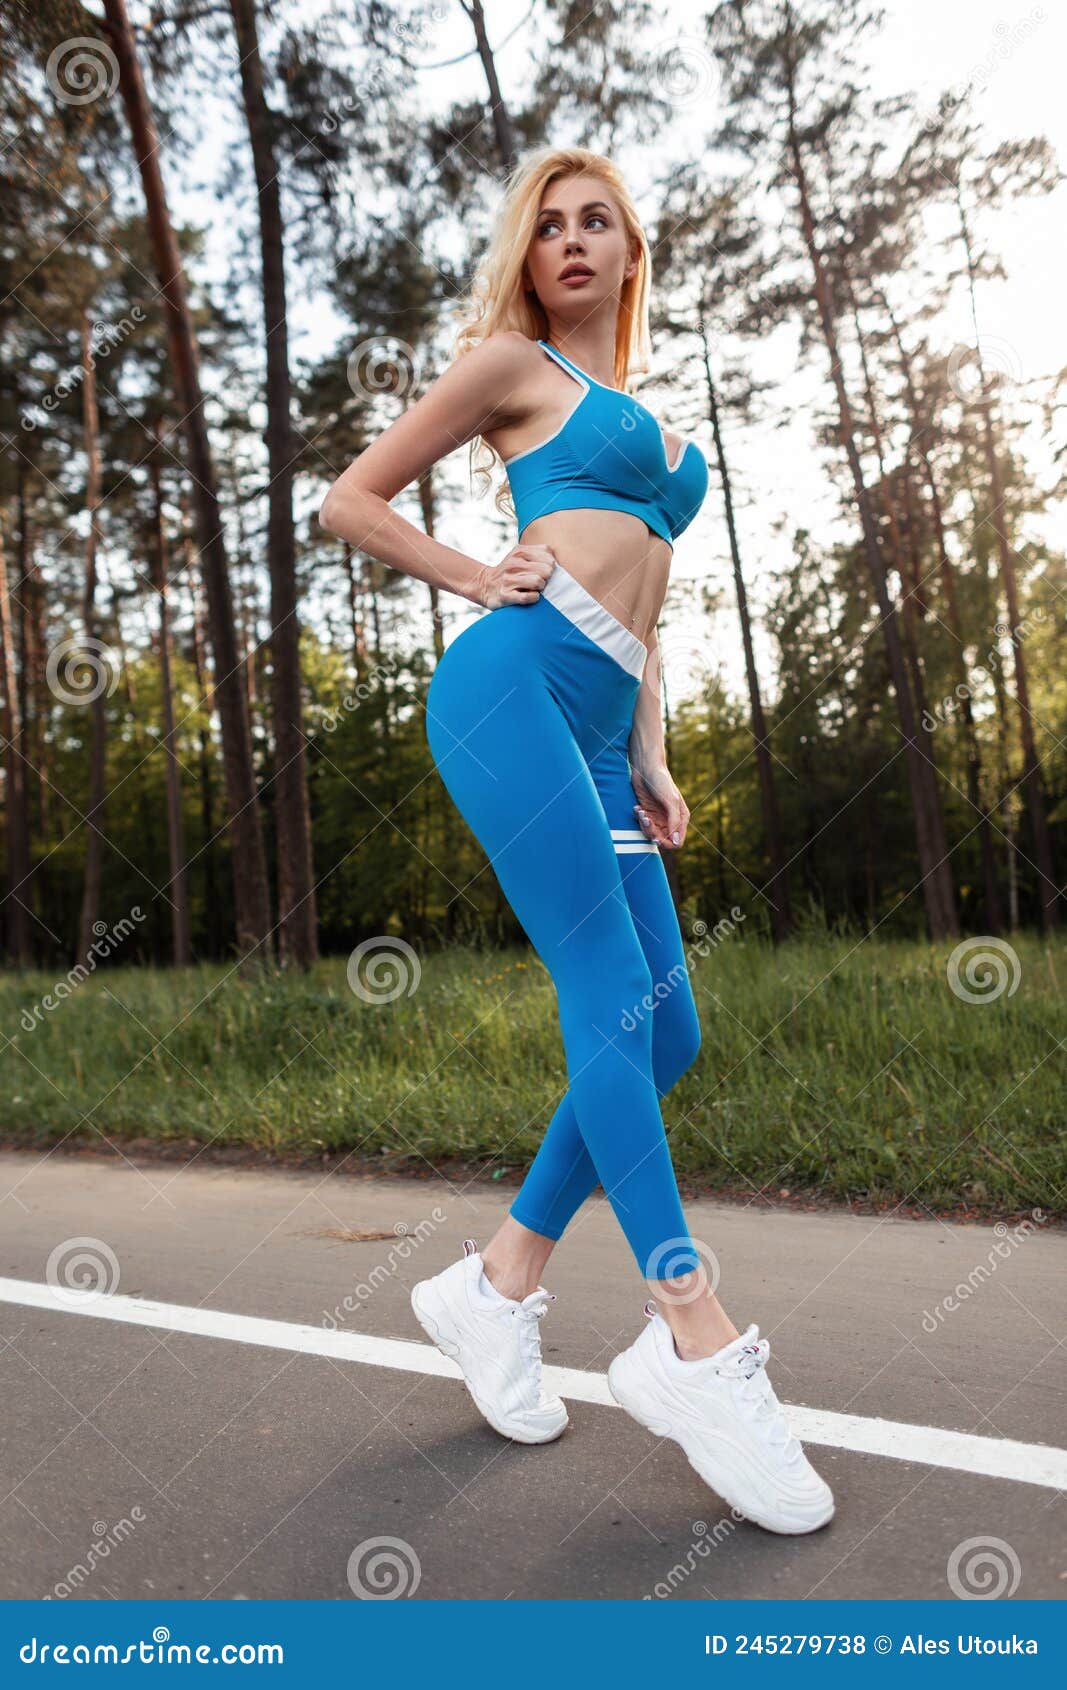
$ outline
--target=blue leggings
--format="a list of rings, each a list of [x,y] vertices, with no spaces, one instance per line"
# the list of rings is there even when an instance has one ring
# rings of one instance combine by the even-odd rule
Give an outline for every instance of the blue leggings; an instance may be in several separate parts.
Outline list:
[[[558,564],[535,604],[501,607],[474,621],[451,643],[438,665],[427,696],[426,736],[438,770],[455,804],[486,852],[511,907],[551,975],[556,990],[569,1084],[510,1212],[527,1228],[556,1240],[598,1182],[602,1185],[644,1277],[668,1280],[699,1266],[684,1218],[659,1102],[698,1054],[700,1030],[675,910],[660,855],[637,826],[627,749],[646,647]]]

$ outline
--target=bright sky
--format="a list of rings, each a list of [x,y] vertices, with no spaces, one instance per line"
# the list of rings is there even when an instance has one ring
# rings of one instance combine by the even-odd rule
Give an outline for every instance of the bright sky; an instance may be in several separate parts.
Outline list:
[[[1067,57],[1067,11],[1053,0],[1036,7],[1010,0],[889,0],[883,31],[868,39],[874,91],[883,95],[911,90],[932,107],[947,90],[958,94],[968,85],[990,143],[1044,133],[1067,169],[1067,105],[1061,91]],[[757,619],[777,573],[791,561],[791,532],[803,524],[824,540],[834,536],[839,501],[815,444],[810,419],[811,399],[827,403],[826,361],[797,367],[795,333],[785,329],[764,346],[744,345],[743,354],[757,374],[777,384],[768,404],[774,418],[790,417],[786,428],[730,426],[728,448],[736,479],[743,558]],[[982,285],[978,302],[983,347],[992,363],[1027,381],[1067,366],[1067,322],[1062,307],[1066,183],[1055,192],[985,217],[980,233],[1003,260],[1007,279]],[[707,623],[693,621],[687,584],[707,581],[727,590],[726,609],[714,625],[711,659],[732,691],[742,680],[721,502],[714,479],[703,513],[677,546],[661,635],[667,651],[708,650]],[[679,43],[692,67],[701,93],[680,104],[677,125],[644,156],[625,153],[619,158],[638,195],[666,157],[685,158],[715,121],[715,76],[701,43],[703,7],[690,0],[664,0],[663,45]],[[529,0],[496,0],[487,9],[504,95],[518,95],[529,75]],[[438,0],[438,23],[412,55],[431,64],[464,52],[471,46],[470,26],[455,0]],[[484,94],[484,79],[476,57],[422,75],[419,86],[429,104]],[[483,516],[484,504],[453,512],[441,537],[474,554],[497,559],[507,547]],[[315,358],[334,343],[321,307],[306,300],[293,311],[295,356]],[[930,330],[948,350],[961,341],[973,342],[969,302],[960,288],[943,320]],[[199,195],[177,200],[184,214],[216,225],[215,252],[232,237]],[[1035,473],[1046,484],[1051,478],[1051,445],[1035,432],[1031,443]],[[453,634],[469,615],[462,601],[447,596]],[[218,132],[206,138],[203,180],[215,175],[206,162],[220,150]],[[1046,524],[1042,534],[1055,545],[1064,545],[1063,522]],[[765,642],[761,640],[761,668],[768,668]]]

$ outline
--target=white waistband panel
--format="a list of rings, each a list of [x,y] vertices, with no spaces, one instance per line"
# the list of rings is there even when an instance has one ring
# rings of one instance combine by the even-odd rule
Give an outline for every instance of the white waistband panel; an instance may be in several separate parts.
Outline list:
[[[643,674],[648,651],[642,641],[616,618],[573,576],[557,564],[547,582],[542,595],[553,603],[558,610],[610,655],[629,673],[639,680]]]

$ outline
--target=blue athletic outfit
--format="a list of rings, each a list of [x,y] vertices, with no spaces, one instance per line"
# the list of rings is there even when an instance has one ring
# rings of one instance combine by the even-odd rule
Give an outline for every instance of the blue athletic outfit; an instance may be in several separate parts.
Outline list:
[[[538,602],[501,607],[470,624],[447,648],[428,690],[426,732],[432,755],[452,799],[486,852],[509,903],[554,980],[570,1083],[510,1212],[523,1226],[556,1239],[598,1182],[604,1187],[644,1277],[663,1280],[694,1269],[698,1262],[683,1216],[659,1102],[697,1055],[701,1035],[679,928],[659,850],[637,826],[627,747],[647,653],[643,643],[557,563]],[[521,534],[535,518],[566,508],[630,511],[670,543],[692,521],[707,491],[707,465],[696,443],[688,442],[672,467],[656,418],[631,397],[596,381],[548,343],[538,343],[583,389],[577,404],[555,435],[506,463]]]

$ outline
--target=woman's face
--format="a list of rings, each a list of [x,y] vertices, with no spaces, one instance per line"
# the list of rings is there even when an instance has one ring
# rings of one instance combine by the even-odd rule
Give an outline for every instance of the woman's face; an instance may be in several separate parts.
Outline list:
[[[573,322],[582,321],[607,300],[619,301],[622,285],[637,269],[637,245],[631,246],[619,206],[606,182],[591,175],[576,175],[551,182],[544,191],[526,259],[524,279],[549,314]]]

